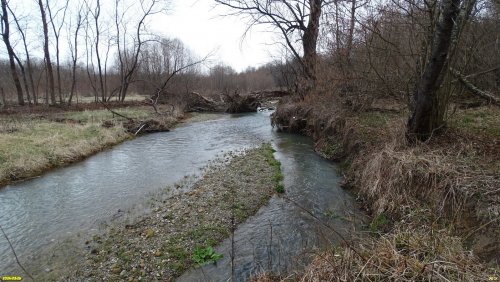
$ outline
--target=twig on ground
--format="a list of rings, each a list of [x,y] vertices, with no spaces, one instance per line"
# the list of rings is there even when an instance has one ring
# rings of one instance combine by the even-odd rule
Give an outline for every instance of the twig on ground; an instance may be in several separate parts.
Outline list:
[[[16,261],[18,265],[26,274],[29,277],[33,280],[34,280],[33,276],[26,270],[20,262],[18,258],[17,254],[12,244],[4,230],[0,224],[0,229],[3,234],[3,235],[7,241],[14,255]]]

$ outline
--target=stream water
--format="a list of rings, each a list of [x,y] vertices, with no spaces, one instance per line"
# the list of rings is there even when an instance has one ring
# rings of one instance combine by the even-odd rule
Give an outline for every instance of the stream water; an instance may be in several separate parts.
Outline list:
[[[233,240],[228,239],[217,249],[226,256],[215,266],[211,265],[189,271],[179,280],[188,281],[222,281],[232,277],[238,281],[247,279],[250,275],[266,270],[272,270],[276,273],[290,271],[302,264],[305,253],[332,242],[339,242],[336,232],[347,235],[355,223],[358,214],[353,198],[339,187],[335,165],[318,157],[313,151],[311,141],[304,137],[274,132],[269,124],[269,111],[244,115],[224,115],[215,120],[187,124],[169,132],[151,134],[128,141],[71,166],[52,171],[38,178],[0,188],[0,224],[11,241],[21,262],[28,261],[65,238],[74,234],[97,229],[100,223],[108,221],[119,211],[127,210],[144,201],[153,193],[164,187],[178,182],[188,175],[199,174],[202,168],[218,156],[230,151],[257,146],[264,142],[272,142],[282,163],[287,198],[275,197],[253,217],[237,228]],[[0,276],[16,268],[15,259],[5,238],[0,235]]]

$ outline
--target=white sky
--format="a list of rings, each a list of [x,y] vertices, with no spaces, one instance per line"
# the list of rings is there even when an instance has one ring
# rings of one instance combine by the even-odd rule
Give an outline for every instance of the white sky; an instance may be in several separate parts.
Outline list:
[[[228,8],[217,5],[214,0],[166,0],[171,2],[168,14],[157,14],[150,16],[147,25],[149,32],[158,35],[163,35],[169,38],[179,38],[187,48],[200,58],[212,53],[209,64],[223,63],[232,67],[237,71],[244,71],[248,66],[257,67],[273,60],[273,56],[280,56],[278,45],[272,43],[281,41],[275,33],[270,33],[270,26],[254,26],[242,41],[243,34],[247,28],[247,21],[244,17],[228,16],[222,16],[232,12]],[[28,43],[32,57],[43,57],[43,39],[40,26],[38,22],[40,16],[36,1],[32,0],[10,0],[11,6],[22,21],[22,26],[28,25]],[[66,28],[63,27],[60,46],[62,60],[69,60],[69,47],[67,43]],[[103,14],[102,20],[112,21],[113,16],[112,7],[113,0],[100,0],[106,10]],[[23,54],[23,50],[18,33],[16,38],[11,37],[11,42],[18,53]],[[52,29],[49,25],[49,31],[51,38],[51,54],[54,58],[54,49]],[[6,57],[7,53],[2,43],[0,49],[0,57]],[[11,17],[11,32],[16,34],[17,30]],[[74,21],[75,15],[68,15],[65,22]],[[63,4],[56,2],[60,0],[50,0],[52,4]],[[73,5],[69,9],[77,9],[79,5]],[[33,24],[30,19],[34,19],[37,24]],[[80,47],[80,57],[82,52],[84,47]],[[59,8],[54,5],[54,12]],[[80,30],[80,37],[85,31]]]
[[[272,60],[272,56],[278,54],[276,46],[272,44],[277,36],[265,31],[265,26],[253,27],[242,42],[242,37],[247,27],[246,19],[233,16],[220,17],[228,12],[226,8],[216,5],[214,0],[172,0],[171,12],[167,15],[156,15],[151,21],[149,27],[156,33],[180,39],[186,46],[195,52],[198,56],[203,57],[211,52],[216,51],[211,60],[218,62],[222,62],[233,67],[237,71],[241,71],[250,66],[260,66]]]

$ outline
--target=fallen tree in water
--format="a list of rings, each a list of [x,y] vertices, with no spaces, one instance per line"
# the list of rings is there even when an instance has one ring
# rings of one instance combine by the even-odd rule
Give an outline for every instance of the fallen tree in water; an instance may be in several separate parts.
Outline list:
[[[224,96],[224,100],[227,105],[226,112],[231,113],[236,113],[253,112],[257,111],[259,107],[261,107],[269,101],[282,98],[289,95],[289,92],[281,90],[262,90],[260,91],[255,91],[248,93],[244,94],[240,94],[236,92],[232,95],[226,94]]]
[[[238,113],[253,112],[257,111],[257,109],[261,104],[258,95],[240,95],[239,93],[235,92],[233,95],[225,94],[223,99],[227,106],[226,112],[231,113]]]
[[[158,109],[158,105],[169,105],[169,111],[173,112],[177,111],[182,112],[216,112],[239,113],[254,112],[267,101],[278,99],[288,95],[288,92],[280,90],[262,90],[241,94],[237,92],[233,94],[226,93],[215,95],[220,99],[211,99],[197,92],[179,93],[163,92],[159,95],[155,95],[150,98],[151,103],[157,113],[161,113]]]
[[[155,110],[158,114],[158,104],[169,105],[171,107],[170,111],[191,112],[208,112],[223,111],[223,107],[222,103],[214,101],[210,99],[205,97],[199,93],[194,91],[186,93],[175,93],[163,91],[160,95],[155,95],[152,97],[150,99]]]

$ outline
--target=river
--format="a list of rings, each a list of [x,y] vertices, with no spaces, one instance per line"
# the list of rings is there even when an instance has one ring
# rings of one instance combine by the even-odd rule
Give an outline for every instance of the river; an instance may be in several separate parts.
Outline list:
[[[186,124],[169,132],[151,134],[128,141],[76,164],[49,172],[38,178],[0,188],[0,224],[10,239],[21,262],[33,260],[42,252],[58,244],[61,240],[79,233],[86,234],[99,230],[100,224],[110,221],[118,212],[128,210],[147,200],[153,193],[164,187],[175,184],[187,176],[200,174],[202,168],[215,158],[227,152],[257,146],[265,142],[271,142],[277,151],[276,156],[282,163],[286,193],[284,197],[275,197],[253,217],[237,228],[233,240],[227,239],[216,249],[226,256],[218,263],[189,271],[179,280],[186,281],[221,281],[233,277],[238,281],[247,280],[250,276],[263,271],[272,270],[276,273],[290,272],[307,261],[307,253],[330,244],[342,241],[336,233],[349,236],[350,230],[358,226],[359,213],[353,197],[339,187],[340,178],[337,174],[335,164],[322,159],[313,152],[311,139],[301,136],[278,133],[270,127],[269,111],[243,115],[221,115],[218,119]],[[0,276],[12,270],[19,274],[13,255],[5,238],[0,237]]]

